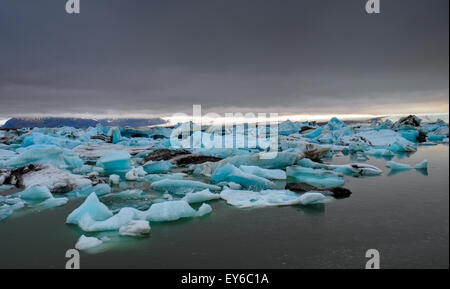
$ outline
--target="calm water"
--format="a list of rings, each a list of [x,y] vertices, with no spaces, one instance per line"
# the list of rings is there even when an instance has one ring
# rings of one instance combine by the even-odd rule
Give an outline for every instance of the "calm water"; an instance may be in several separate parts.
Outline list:
[[[206,217],[159,224],[152,222],[152,232],[149,238],[124,238],[110,243],[111,248],[95,254],[81,253],[81,268],[111,267],[128,268],[365,268],[365,251],[373,247],[381,252],[381,268],[449,268],[449,146],[439,145],[431,147],[421,147],[417,153],[397,161],[414,165],[424,159],[429,159],[428,177],[414,170],[389,176],[389,169],[385,168],[385,160],[371,158],[368,162],[384,169],[384,176],[369,178],[347,178],[346,187],[354,192],[350,198],[312,207],[281,207],[246,210],[232,208],[222,201],[211,202],[213,213]],[[79,205],[80,201],[73,201],[64,207],[10,218],[0,223],[0,268],[63,268],[66,261],[64,256],[67,249],[72,248],[82,233],[76,226],[68,226],[64,222],[68,214]],[[332,163],[349,163],[348,157],[336,156]]]

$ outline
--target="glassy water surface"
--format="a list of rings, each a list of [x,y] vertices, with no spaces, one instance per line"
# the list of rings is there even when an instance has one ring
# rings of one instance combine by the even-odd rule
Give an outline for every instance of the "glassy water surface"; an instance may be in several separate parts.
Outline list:
[[[414,165],[425,159],[429,160],[428,176],[415,170],[391,174],[389,169],[385,167],[386,160],[372,158],[367,162],[383,169],[383,177],[357,178],[346,177],[346,187],[353,192],[350,198],[334,201],[324,205],[279,207],[244,210],[230,207],[223,201],[210,202],[214,212],[207,217],[190,219],[167,223],[151,223],[152,231],[148,238],[135,238],[115,237],[116,233],[102,233],[95,236],[111,236],[110,246],[95,254],[81,253],[81,268],[318,268],[364,268],[366,261],[365,252],[373,247],[381,253],[381,268],[449,268],[449,149],[446,145],[420,147],[416,154],[393,160]],[[74,247],[79,236],[84,233],[77,227],[65,224],[65,217],[82,202],[72,200],[68,205],[59,208],[17,216],[0,222],[0,268],[63,268],[66,262],[65,251]],[[351,162],[347,156],[335,156],[331,163],[340,164]]]

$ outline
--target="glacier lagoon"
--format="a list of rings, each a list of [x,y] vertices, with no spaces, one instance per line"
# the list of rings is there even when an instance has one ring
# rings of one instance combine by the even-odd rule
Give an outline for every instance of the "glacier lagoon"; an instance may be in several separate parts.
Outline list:
[[[146,212],[155,204],[184,199],[178,188],[186,188],[186,195],[208,196],[206,201],[183,206],[190,217],[168,222],[150,221],[151,231],[143,236],[121,236],[117,230],[93,232],[87,232],[76,225],[66,224],[66,218],[82,204],[95,187],[108,185],[95,183],[102,179],[108,179],[95,163],[104,153],[105,147],[99,148],[98,156],[80,145],[73,148],[85,163],[75,168],[77,161],[73,154],[49,163],[60,167],[67,174],[72,174],[73,181],[62,184],[44,179],[55,199],[69,196],[70,202],[51,209],[39,206],[40,202],[26,202],[24,208],[18,208],[0,223],[0,268],[23,267],[62,268],[65,263],[64,252],[74,247],[81,236],[95,237],[102,241],[98,247],[81,253],[82,267],[87,268],[108,267],[135,268],[363,268],[366,261],[364,252],[373,248],[380,251],[382,268],[399,268],[448,267],[448,145],[439,140],[439,144],[425,141],[415,145],[415,151],[397,152],[379,157],[363,153],[375,148],[359,143],[363,148],[349,155],[343,146],[330,155],[323,155],[320,162],[297,162],[291,165],[312,168],[343,179],[345,186],[352,194],[342,199],[336,197],[330,188],[319,191],[328,201],[303,205],[295,193],[283,194],[286,183],[297,182],[299,176],[288,176],[288,180],[272,180],[271,189],[277,193],[264,194],[264,202],[256,201],[257,193],[247,199],[252,203],[264,204],[258,208],[244,209],[233,206],[218,198],[219,194],[227,189],[240,191],[245,198],[247,189],[236,183],[210,184],[208,174],[209,167],[201,163],[189,170],[175,168],[169,175],[137,175],[136,180],[110,184],[110,191],[104,188],[98,198],[109,210],[102,219],[118,215],[120,209],[130,207],[139,211],[142,219],[146,219]],[[119,167],[109,166],[124,179],[130,165],[136,166],[135,160],[141,158],[143,163],[148,156],[137,147],[125,146],[132,157],[121,153],[106,160]],[[0,193],[7,206],[20,205],[20,198],[7,197],[13,193],[19,196],[23,189],[6,184]],[[316,139],[328,140],[337,136],[341,142],[348,136],[334,132],[326,137],[318,135],[307,143],[325,146]],[[372,165],[382,171],[381,175],[363,176],[369,166],[347,166],[356,161],[360,164]],[[233,174],[244,186],[255,178],[234,170]],[[162,180],[176,191],[171,193],[164,189],[153,190],[152,185]],[[399,164],[408,164],[411,169],[403,170],[387,168],[388,160]],[[22,182],[32,188],[37,176],[26,173]],[[212,206],[212,213],[206,208],[206,215],[200,217],[202,202]],[[266,174],[270,175],[270,162],[258,162]],[[65,188],[78,185],[77,194],[60,192]],[[282,145],[292,146],[300,143],[304,140],[298,137],[295,141],[288,140]],[[421,164],[428,159],[428,169],[414,169],[417,164]],[[365,133],[374,141],[381,142],[376,133]],[[90,186],[77,177],[89,175]],[[4,161],[19,157],[5,153]],[[55,167],[40,170],[55,174]],[[26,149],[14,148],[15,153],[22,154]],[[308,181],[311,176],[300,175],[300,179]],[[259,188],[249,188],[255,192],[266,192]],[[230,163],[239,167],[237,162],[230,158]],[[292,152],[300,153],[303,147],[298,148]],[[346,148],[355,147],[355,140]],[[290,161],[287,151],[283,158]],[[255,163],[251,157],[242,158]]]

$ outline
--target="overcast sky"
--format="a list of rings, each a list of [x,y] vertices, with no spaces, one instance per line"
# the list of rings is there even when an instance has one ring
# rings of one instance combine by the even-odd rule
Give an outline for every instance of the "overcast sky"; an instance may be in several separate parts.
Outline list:
[[[192,104],[201,104],[204,110],[219,112],[240,111],[319,114],[417,112],[448,112],[449,73],[449,0],[381,0],[381,15],[368,15],[365,11],[365,0],[93,0],[81,0],[81,15],[68,15],[65,11],[65,0],[2,0],[0,4],[0,116],[44,114],[103,114],[115,115],[164,114],[192,110]]]

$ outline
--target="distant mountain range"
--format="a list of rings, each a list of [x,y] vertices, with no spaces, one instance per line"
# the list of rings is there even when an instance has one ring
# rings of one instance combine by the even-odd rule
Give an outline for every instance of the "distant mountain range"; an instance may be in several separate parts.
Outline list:
[[[146,119],[142,118],[105,119],[96,119],[74,118],[43,117],[45,118],[12,118],[5,122],[5,124],[0,128],[5,129],[16,129],[23,128],[44,127],[51,128],[63,126],[66,126],[78,128],[83,128],[94,127],[98,124],[105,126],[118,126],[125,127],[123,126],[135,127],[133,128],[155,125],[164,124],[167,122],[160,118],[150,118]]]

